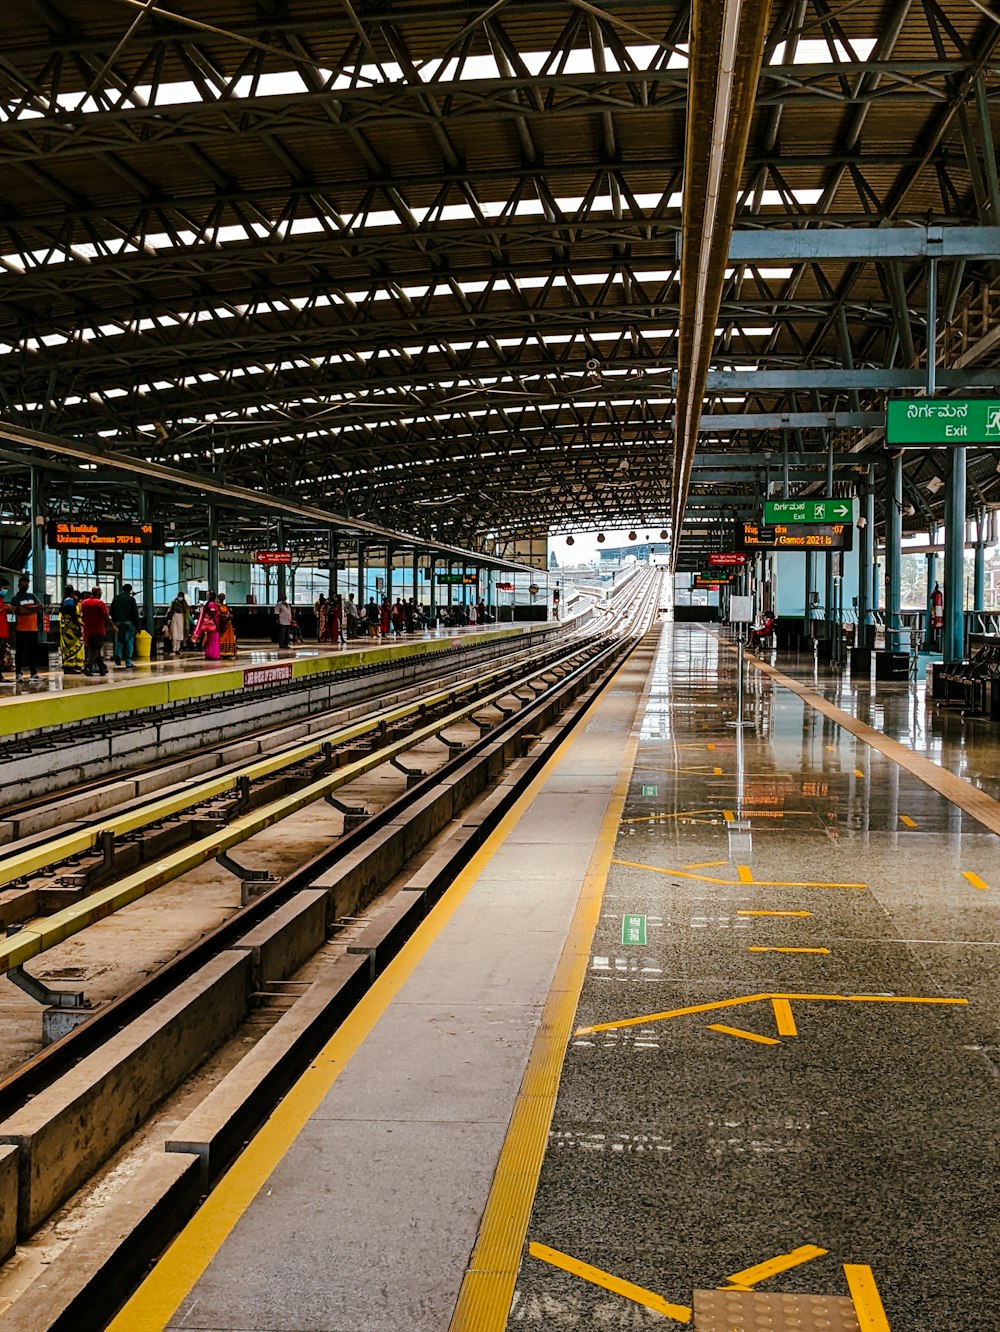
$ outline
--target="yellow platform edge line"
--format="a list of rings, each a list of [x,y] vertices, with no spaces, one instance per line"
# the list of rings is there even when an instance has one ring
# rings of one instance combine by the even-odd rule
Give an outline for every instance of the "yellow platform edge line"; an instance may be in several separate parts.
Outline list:
[[[869,1266],[857,1264],[844,1264],[844,1271],[859,1326],[860,1332],[890,1332],[890,1327],[872,1270]]]
[[[659,1295],[634,1283],[616,1277],[602,1270],[542,1244],[533,1242],[529,1245],[529,1254],[539,1260],[599,1287],[680,1323],[689,1323],[693,1312],[690,1307],[671,1303]]]
[[[449,1332],[501,1332],[506,1326],[559,1085],[558,1074],[546,1095],[529,1099],[518,1095],[485,1208],[478,1237],[449,1326]],[[618,773],[583,882],[574,917],[556,969],[522,1083],[522,1091],[534,1078],[537,1065],[548,1062],[553,1044],[564,1050],[572,1033],[572,1024],[590,959],[591,947],[638,750],[639,734],[637,724],[652,687],[653,673],[649,668],[638,702]],[[475,1278],[485,1269],[504,1278],[486,1285]],[[633,665],[634,653],[615,674],[611,683]],[[524,1170],[525,1159],[534,1162],[533,1169]]]
[[[424,921],[296,1083],[136,1291],[108,1326],[107,1332],[162,1332],[192,1289],[312,1115],[472,889],[478,879],[578,737],[576,730],[561,742],[543,768]]]

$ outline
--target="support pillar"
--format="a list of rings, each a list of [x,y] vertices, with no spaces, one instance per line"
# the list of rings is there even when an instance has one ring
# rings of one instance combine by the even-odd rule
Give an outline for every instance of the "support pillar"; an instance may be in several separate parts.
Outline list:
[[[42,468],[33,466],[30,470],[31,544],[31,588],[44,606],[48,606],[46,568],[46,521],[44,479]],[[39,621],[39,642],[46,641],[44,621]]]
[[[887,652],[896,653],[901,650],[900,618],[901,594],[902,497],[903,493],[902,455],[898,451],[894,456],[887,458],[886,471],[885,509],[886,513],[885,620],[885,646]]]
[[[155,620],[154,613],[155,588],[154,581],[154,551],[145,549],[142,553],[142,608],[143,626],[152,638],[151,651],[155,653],[156,639],[154,629]],[[150,522],[152,515],[151,496],[145,491],[140,491],[140,515],[143,522]]]
[[[804,602],[805,606],[804,615],[806,631],[811,637],[811,622],[813,618],[812,596],[814,589],[815,573],[814,568],[815,558],[813,550],[806,550],[804,557]]]
[[[357,603],[359,608],[365,605],[367,601],[366,592],[365,567],[364,559],[365,555],[365,549],[363,544],[359,538],[357,545]]]
[[[390,544],[386,542],[385,553],[385,595],[391,606],[393,602],[393,575],[394,547]]]
[[[419,562],[419,553],[415,547],[412,556],[412,594],[414,605],[419,605],[418,586]]]
[[[339,542],[335,531],[331,529],[328,535],[329,596],[332,601],[339,593],[338,565],[339,551]]]
[[[964,557],[966,510],[966,448],[960,446],[949,449],[951,464],[945,490],[945,532],[942,654],[945,662],[963,660],[965,655],[964,610]]]
[[[937,553],[932,551],[926,555],[926,595],[925,628],[924,634],[925,644],[929,649],[933,650],[935,635],[933,620],[933,607],[932,598],[937,579]],[[929,536],[932,543],[935,539],[935,532],[932,526]]]
[[[824,612],[826,623],[827,638],[832,642],[835,635],[840,630],[835,625],[836,610],[835,601],[836,592],[834,579],[835,557],[834,553],[826,552],[825,560]],[[827,433],[826,496],[833,497],[834,471],[833,440],[832,432]]]
[[[981,613],[985,607],[985,547],[987,514],[982,510],[977,513],[976,522],[976,541],[974,559],[974,581],[973,610]]]
[[[210,506],[208,513],[208,590],[218,595],[220,570],[218,522],[218,512],[216,506]]]
[[[430,587],[429,602],[429,627],[433,627],[436,616],[436,585],[435,581],[436,573],[436,557],[430,554],[429,559],[429,583]]]
[[[277,565],[276,569],[277,585],[277,600],[284,600],[287,596],[287,570],[285,565]],[[286,536],[284,519],[278,518],[276,526],[276,535],[278,550],[286,550]]]

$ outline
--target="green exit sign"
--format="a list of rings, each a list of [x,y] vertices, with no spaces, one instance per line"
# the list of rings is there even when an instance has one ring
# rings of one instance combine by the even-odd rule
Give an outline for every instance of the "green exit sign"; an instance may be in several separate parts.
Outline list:
[[[895,399],[887,403],[886,438],[889,445],[958,445],[971,444],[1000,446],[1000,401],[981,399],[945,399],[925,398],[909,400]]]
[[[778,524],[795,523],[824,524],[853,522],[853,500],[821,498],[812,499],[769,501],[764,504],[764,525],[769,526]]]

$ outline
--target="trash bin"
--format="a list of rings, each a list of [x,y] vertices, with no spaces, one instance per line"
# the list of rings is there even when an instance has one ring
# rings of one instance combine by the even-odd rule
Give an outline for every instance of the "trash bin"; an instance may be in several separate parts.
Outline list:
[[[143,629],[136,634],[134,642],[134,655],[137,660],[150,661],[152,640],[151,636],[147,631]]]

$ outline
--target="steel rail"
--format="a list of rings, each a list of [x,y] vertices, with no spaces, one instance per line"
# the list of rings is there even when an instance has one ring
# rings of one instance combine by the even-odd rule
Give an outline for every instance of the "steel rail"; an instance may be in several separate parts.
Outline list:
[[[510,695],[515,685],[509,681],[366,756],[229,822],[225,826],[170,853],[75,904],[20,929],[0,942],[0,975],[15,968],[199,866],[226,853],[276,823],[288,817],[448,729],[478,711]],[[152,808],[103,822],[116,832],[131,831],[237,787],[238,777],[234,775],[200,784],[201,795],[189,791],[154,803]],[[264,776],[305,757],[322,752],[323,741],[311,741],[277,757],[245,766],[243,775]],[[37,857],[50,864],[56,847],[79,837],[94,845],[98,833],[88,830],[10,859],[22,865]],[[522,685],[563,665],[570,665],[587,650],[579,647],[557,661],[544,663],[516,681]],[[340,732],[342,741],[379,729],[379,717]],[[405,718],[419,712],[419,702],[389,711]],[[442,693],[451,698],[455,690]]]
[[[526,711],[529,717],[547,704],[553,695],[570,687],[579,676],[632,650],[623,637],[610,637],[594,658],[580,665],[545,690],[523,710],[503,720],[493,729],[375,814],[362,825],[338,839],[335,845],[317,854],[252,901],[111,1002],[97,1009],[92,1017],[58,1041],[45,1048],[0,1081],[0,1118],[5,1118],[138,1017],[216,956],[283,906],[293,896],[348,857],[358,854],[369,840],[415,807],[434,789],[484,749],[523,727]],[[647,631],[656,606],[655,579],[637,590],[615,625],[620,629],[627,614],[636,624],[644,618]],[[513,787],[511,800],[533,779],[530,771]],[[586,711],[586,705],[563,729],[569,731]]]

